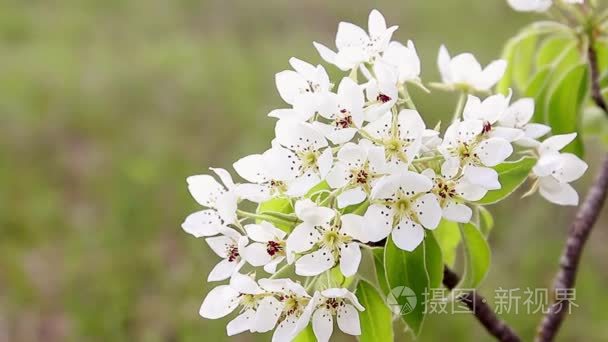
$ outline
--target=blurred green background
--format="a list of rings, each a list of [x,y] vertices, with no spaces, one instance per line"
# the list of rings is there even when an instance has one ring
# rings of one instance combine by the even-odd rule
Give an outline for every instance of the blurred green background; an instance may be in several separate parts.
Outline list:
[[[284,105],[274,87],[274,73],[288,67],[287,58],[295,56],[317,63],[321,61],[311,44],[314,39],[332,46],[338,22],[344,20],[366,26],[369,10],[379,8],[390,23],[401,26],[393,38],[403,41],[413,38],[423,63],[423,80],[438,81],[435,63],[438,46],[445,42],[452,53],[473,51],[484,65],[499,55],[503,42],[535,17],[512,12],[503,0],[311,1],[112,0],[96,1],[73,0],[51,1],[4,0],[0,5],[0,264],[0,341],[226,341],[225,320],[211,321],[198,317],[198,307],[211,286],[204,279],[217,260],[204,243],[182,232],[180,222],[198,207],[186,191],[185,176],[207,172],[208,166],[228,167],[241,156],[266,150],[273,135],[274,120],[265,116],[270,110]],[[552,279],[573,209],[551,206],[538,196],[520,200],[516,197],[492,209],[498,222],[491,238],[494,256],[492,269],[481,290],[491,299],[496,288],[546,287]],[[602,220],[594,231],[582,262],[574,315],[567,320],[560,337],[563,341],[608,341],[608,257],[605,209]],[[490,340],[477,322],[467,313],[451,316],[431,315],[419,340]],[[439,91],[429,95],[413,93],[429,127],[450,116],[456,97]],[[528,340],[533,334],[539,315],[503,315]],[[587,157],[591,171],[576,185],[584,195],[602,149],[590,140]],[[235,341],[268,340],[268,336],[241,334]]]

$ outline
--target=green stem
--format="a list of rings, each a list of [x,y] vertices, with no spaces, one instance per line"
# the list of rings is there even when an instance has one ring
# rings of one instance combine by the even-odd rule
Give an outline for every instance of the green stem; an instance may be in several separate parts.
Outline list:
[[[292,265],[288,264],[286,264],[268,278],[270,279],[275,279],[279,277],[280,276],[284,275],[284,273],[291,268]]]
[[[255,219],[265,220],[274,223],[280,223],[295,224],[299,221],[295,215],[285,214],[280,213],[276,212],[265,212],[257,214],[248,212],[238,209],[237,210],[237,214],[243,217]]]
[[[452,120],[453,123],[459,120],[461,116],[466,102],[467,96],[467,92],[464,91],[460,93],[460,95],[458,101]]]
[[[412,109],[417,110],[417,109],[405,85],[401,85],[403,86],[399,87],[399,92],[403,97],[405,101],[408,106],[408,108]]]

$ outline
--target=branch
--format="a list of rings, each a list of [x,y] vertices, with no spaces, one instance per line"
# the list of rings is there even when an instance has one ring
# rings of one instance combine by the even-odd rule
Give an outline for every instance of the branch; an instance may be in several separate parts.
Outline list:
[[[498,318],[492,308],[487,304],[487,300],[475,291],[471,291],[460,295],[457,299],[467,306],[477,319],[491,335],[501,342],[520,342],[521,340],[515,332],[503,321]],[[450,290],[454,289],[460,281],[459,276],[446,266],[444,268],[443,285]],[[384,247],[386,243],[386,238],[377,242],[369,242],[365,244],[372,247]]]
[[[608,155],[606,155],[598,174],[591,188],[571,225],[566,243],[560,259],[560,267],[553,284],[553,290],[564,291],[574,289],[578,267],[585,243],[592,229],[598,218],[606,198],[608,190]],[[570,303],[567,299],[556,299],[539,325],[536,338],[536,342],[548,342],[553,341],[568,311]],[[608,107],[602,96],[599,81],[599,71],[597,63],[597,55],[591,38],[588,51],[588,60],[591,72],[591,78],[592,98],[596,105],[602,109],[608,116]]]
[[[480,295],[475,291],[471,291],[460,295],[457,299],[466,305],[488,332],[498,340],[504,342],[517,342],[521,341],[518,335],[503,321],[499,318],[488,304],[486,299]],[[444,272],[443,283],[448,289],[452,290],[460,281],[459,276],[446,266],[444,266]]]

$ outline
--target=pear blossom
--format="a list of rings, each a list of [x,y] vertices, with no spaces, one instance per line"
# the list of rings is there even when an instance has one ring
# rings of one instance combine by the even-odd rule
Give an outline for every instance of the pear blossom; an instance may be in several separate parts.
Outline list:
[[[421,173],[433,181],[433,187],[431,191],[436,197],[442,210],[442,215],[445,219],[456,222],[465,223],[470,221],[472,214],[472,210],[464,203],[468,201],[477,201],[483,198],[487,192],[486,188],[467,182],[463,176],[457,178],[447,179],[440,175],[436,175],[432,169],[426,169]]]
[[[217,215],[223,220],[225,224],[230,224],[235,222],[236,218],[236,211],[238,198],[235,191],[236,187],[230,175],[226,170],[217,168],[210,168],[222,181],[224,185],[221,184],[210,175],[198,175],[187,177],[188,188],[192,196],[198,203],[204,207],[210,208],[217,211]],[[217,216],[214,214],[204,214],[210,216]],[[209,224],[209,221],[204,221],[203,224]],[[210,218],[214,222],[218,221],[214,218]]]
[[[265,271],[269,273],[274,273],[278,264],[285,259],[285,238],[287,234],[283,231],[277,228],[271,223],[263,220],[260,224],[249,224],[244,227],[249,238],[254,242],[243,249],[243,257],[248,263],[255,267],[263,266]]]
[[[281,165],[289,167],[289,181],[287,194],[291,196],[299,196],[303,195],[314,186],[324,179],[333,164],[333,157],[331,149],[327,148],[327,142],[323,135],[310,124],[285,120],[279,120],[275,126],[276,142],[281,146],[275,146],[277,153],[274,154],[275,161],[271,165]]]
[[[333,332],[334,319],[332,318],[337,315],[337,323],[340,330],[347,334],[357,336],[361,334],[361,330],[359,318],[359,311],[364,311],[365,309],[359,302],[356,296],[345,288],[330,288],[320,292],[316,291],[297,324],[298,330],[303,330],[312,319],[313,330],[318,342],[328,342]]]
[[[501,79],[506,69],[507,63],[503,60],[497,60],[490,63],[486,68],[482,69],[481,65],[471,53],[463,53],[451,58],[446,47],[442,45],[440,48],[437,62],[442,79],[443,85],[451,88],[487,92]]]
[[[347,206],[361,203],[367,198],[375,181],[387,173],[384,148],[380,146],[375,145],[370,141],[366,139],[361,139],[358,144],[350,143],[343,145],[337,154],[337,160],[332,168],[327,175],[326,180],[330,187],[335,188],[342,188],[345,190],[337,196],[338,208],[343,208]]]
[[[374,70],[375,78],[368,74],[369,81],[366,85],[366,95],[371,104],[366,108],[365,113],[366,121],[373,121],[383,114],[390,110],[395,104],[398,98],[398,89],[397,85],[398,79],[398,72],[395,67],[386,63],[380,61],[375,64],[373,70]]]
[[[272,112],[268,115],[282,117],[287,113],[307,119],[313,115],[325,101],[325,97],[330,90],[331,86],[328,75],[324,68],[320,65],[315,66],[294,57],[292,57],[289,61],[294,70],[286,70],[276,74],[275,79],[277,89],[282,99],[287,103],[292,105],[294,109],[285,109],[280,112]]]
[[[538,148],[540,157],[533,169],[533,173],[538,179],[539,192],[544,198],[553,203],[560,205],[577,205],[579,200],[577,192],[569,183],[580,178],[588,168],[587,164],[574,154],[558,152],[576,138],[576,132],[571,134],[557,135],[551,137],[542,142]]]
[[[369,241],[379,241],[392,233],[392,239],[399,248],[412,252],[422,241],[424,237],[424,228],[435,229],[438,225],[442,215],[442,210],[435,195],[429,192],[433,187],[433,182],[423,175],[410,171],[403,171],[383,178],[374,186],[371,195],[372,202],[364,216],[371,228],[368,234]]]
[[[398,114],[395,121],[391,112],[386,113],[378,119],[365,126],[363,130],[384,147],[387,162],[394,168],[400,168],[409,165],[419,153],[422,145],[422,136],[425,130],[425,125],[420,115],[416,110],[408,109],[403,109]]]
[[[513,148],[509,142],[503,138],[497,137],[488,137],[487,132],[487,128],[482,120],[467,120],[463,121],[456,121],[447,129],[442,144],[438,147],[445,160],[441,168],[442,177],[451,178],[455,177],[461,172],[469,183],[479,185],[488,190],[500,189],[500,185],[497,172],[491,168],[502,162],[512,154]]]
[[[515,144],[525,147],[536,147],[541,143],[536,140],[547,134],[552,129],[548,126],[543,124],[530,122],[533,116],[535,106],[533,98],[522,98],[509,106],[500,117],[498,123],[499,127],[508,127],[522,130],[524,135],[514,141]]]
[[[213,268],[208,277],[208,282],[217,281],[221,281],[229,278],[243,266],[245,262],[240,254],[248,243],[248,238],[231,228],[225,228],[220,231],[221,235],[207,238],[205,240],[211,249],[219,256],[223,259]]]
[[[323,108],[319,110],[319,114],[323,117],[331,121],[329,124],[317,121],[313,124],[319,131],[323,133],[328,140],[335,144],[341,144],[350,141],[361,127],[364,119],[364,114],[363,110],[365,101],[362,88],[350,78],[346,77],[339,83],[337,94],[329,94],[326,100]]]
[[[290,262],[294,259],[296,253],[303,254],[295,263],[296,274],[306,276],[314,276],[332,268],[338,261],[343,276],[351,276],[357,271],[361,258],[361,252],[358,244],[355,240],[366,242],[367,240],[363,231],[364,223],[363,217],[353,214],[346,214],[338,217],[334,209],[318,206],[311,201],[307,199],[296,202],[295,210],[297,215],[303,222],[292,231],[287,240],[287,257]]]
[[[376,10],[372,10],[369,16],[368,23],[368,27],[369,33],[358,26],[347,22],[340,22],[339,24],[335,42],[338,52],[334,52],[322,44],[315,42],[313,43],[322,58],[327,62],[336,66],[342,70],[347,70],[352,69],[363,63],[371,63],[387,48],[393,33],[399,26],[395,26],[387,27],[385,19],[381,13]]]
[[[408,39],[407,46],[395,41],[390,42],[386,50],[382,56],[382,61],[386,63],[394,66],[397,68],[398,76],[398,81],[401,85],[406,82],[420,82],[420,75],[421,69],[420,62],[414,43]]]
[[[505,96],[501,94],[496,94],[488,97],[482,101],[477,97],[469,94],[463,111],[463,118],[470,121],[479,120],[483,122],[483,131],[486,136],[491,137],[498,137],[503,138],[510,142],[517,140],[524,137],[524,132],[520,129],[516,127],[508,127],[497,124],[498,120],[504,116],[509,107],[511,95]]]

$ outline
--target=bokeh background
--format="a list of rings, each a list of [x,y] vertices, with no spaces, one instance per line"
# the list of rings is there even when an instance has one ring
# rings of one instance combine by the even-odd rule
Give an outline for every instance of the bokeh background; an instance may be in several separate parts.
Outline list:
[[[506,39],[535,17],[512,12],[502,0],[319,1],[175,0],[36,1],[6,0],[0,4],[0,266],[0,341],[226,341],[225,320],[209,321],[198,317],[198,307],[211,286],[204,280],[217,259],[202,242],[184,233],[179,226],[187,214],[198,209],[186,190],[185,176],[206,172],[209,166],[228,167],[241,156],[266,150],[273,135],[274,120],[265,116],[270,110],[283,105],[274,87],[274,73],[288,68],[287,58],[295,56],[317,63],[321,61],[311,44],[314,39],[331,46],[340,19],[366,26],[369,10],[379,8],[390,23],[401,26],[393,38],[403,41],[413,38],[423,63],[423,80],[438,81],[435,63],[438,47],[445,42],[452,53],[472,51],[484,65],[498,56]],[[550,284],[574,209],[551,206],[538,196],[522,199],[514,198],[492,209],[498,222],[491,236],[493,267],[481,290],[491,299],[496,288],[546,287]],[[568,319],[559,338],[564,341],[608,341],[608,236],[605,210],[583,257],[578,286],[575,314]],[[419,340],[490,341],[478,323],[467,313],[451,316],[431,315]],[[450,117],[456,98],[448,93],[413,93],[428,126]],[[505,318],[529,340],[540,316],[510,313]],[[584,195],[603,147],[588,140],[589,173],[577,186]],[[234,341],[268,340],[268,336],[241,334]],[[327,67],[336,76],[336,68]]]

